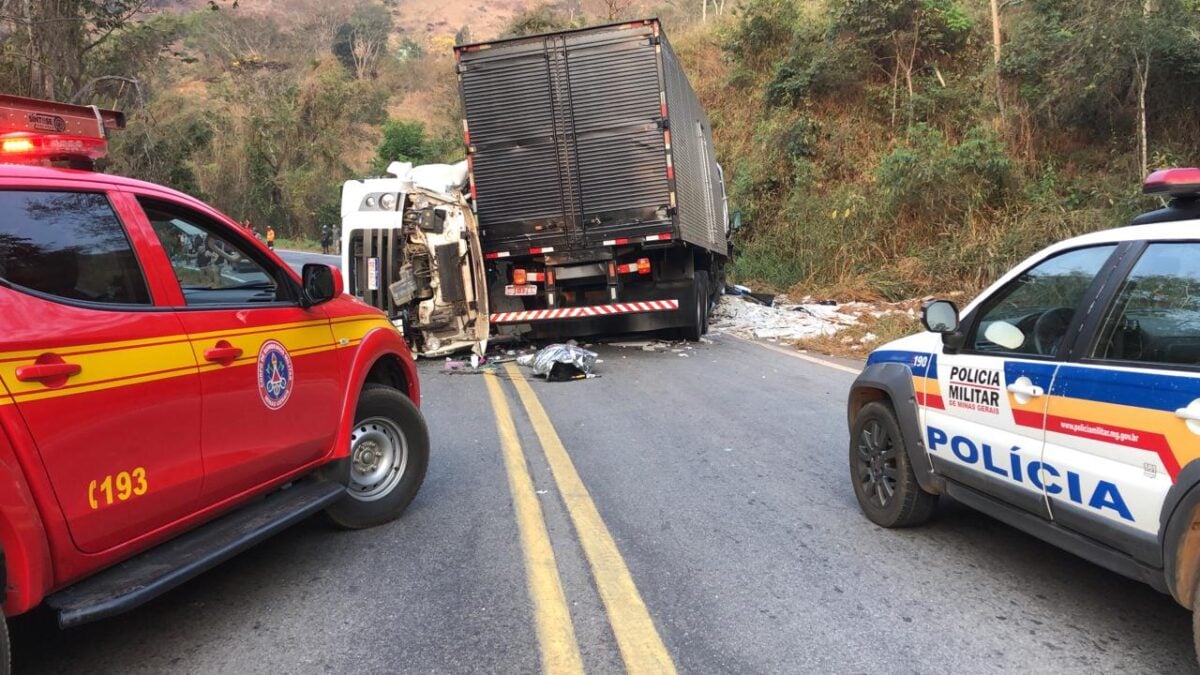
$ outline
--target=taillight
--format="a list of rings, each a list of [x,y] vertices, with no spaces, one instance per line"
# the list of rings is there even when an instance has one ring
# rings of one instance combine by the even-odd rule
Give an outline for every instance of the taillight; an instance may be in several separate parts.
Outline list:
[[[522,269],[513,269],[513,285],[526,285],[527,281],[527,274],[526,270]]]
[[[637,273],[641,275],[646,275],[651,273],[651,269],[650,260],[647,258],[641,258],[637,260]]]

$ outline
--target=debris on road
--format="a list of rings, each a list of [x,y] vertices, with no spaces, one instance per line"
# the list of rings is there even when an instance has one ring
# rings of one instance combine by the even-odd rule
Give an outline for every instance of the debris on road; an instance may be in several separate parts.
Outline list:
[[[722,297],[712,314],[713,330],[750,338],[792,341],[819,336],[829,336],[856,322],[856,315],[844,311],[845,306],[830,306],[818,304],[789,304],[784,296],[770,306],[746,300],[744,296]]]
[[[724,332],[747,338],[793,343],[798,341],[833,336],[848,328],[858,326],[864,322],[869,326],[872,320],[892,314],[915,315],[910,302],[900,304],[852,302],[839,304],[833,301],[807,298],[796,304],[785,295],[777,296],[771,306],[761,304],[745,295],[723,296],[712,312],[712,327],[715,332]],[[864,343],[877,337],[868,331],[860,340]]]
[[[734,284],[726,286],[725,291],[725,295],[745,298],[746,299],[768,307],[773,306],[777,299],[775,295],[764,293],[757,293],[744,286]]]
[[[555,382],[597,377],[592,371],[599,355],[574,344],[550,344],[534,354],[528,354],[518,357],[517,361],[519,365],[531,368],[535,376],[545,377],[549,382]]]

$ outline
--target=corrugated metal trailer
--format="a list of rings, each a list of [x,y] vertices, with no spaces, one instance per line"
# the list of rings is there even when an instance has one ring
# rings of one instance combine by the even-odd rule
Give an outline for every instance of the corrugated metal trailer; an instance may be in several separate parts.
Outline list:
[[[467,141],[477,208],[485,246],[489,250],[590,246],[617,238],[661,233],[665,225],[677,238],[724,255],[727,249],[724,197],[708,120],[657,20],[647,20],[459,47],[457,51]]]

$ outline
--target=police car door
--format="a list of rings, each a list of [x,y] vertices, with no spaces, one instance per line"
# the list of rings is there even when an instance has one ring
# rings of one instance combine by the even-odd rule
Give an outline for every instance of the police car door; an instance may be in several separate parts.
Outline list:
[[[1161,550],[1157,541],[1162,504],[1184,465],[1200,455],[1200,299],[1200,242],[1155,242],[1128,256],[1128,274],[1112,285],[1110,305],[1091,322],[1096,328],[1083,334],[1095,338],[1081,345],[1079,362],[1064,365],[1051,390],[1048,412],[1045,469],[1055,468],[1055,475],[1045,483],[1055,521],[1153,564],[1161,564]]]
[[[936,470],[951,479],[997,497],[1013,505],[1049,518],[1043,487],[1042,458],[1047,397],[1070,331],[1084,313],[1094,279],[1114,251],[1115,244],[1065,251],[1037,261],[983,301],[964,319],[965,343],[958,352],[938,355],[937,392],[926,391],[925,422],[929,454]]]

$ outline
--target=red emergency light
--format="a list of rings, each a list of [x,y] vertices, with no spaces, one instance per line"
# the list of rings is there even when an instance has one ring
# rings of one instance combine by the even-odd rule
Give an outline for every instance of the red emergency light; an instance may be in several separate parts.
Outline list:
[[[1156,171],[1148,176],[1143,185],[1143,193],[1149,195],[1156,195],[1167,194],[1173,197],[1184,197],[1200,195],[1200,168],[1172,168]]]
[[[0,163],[35,164],[64,163],[72,167],[90,168],[94,162],[107,154],[107,137],[109,131],[125,128],[125,118],[123,113],[91,106],[83,106],[5,95],[0,95]]]

